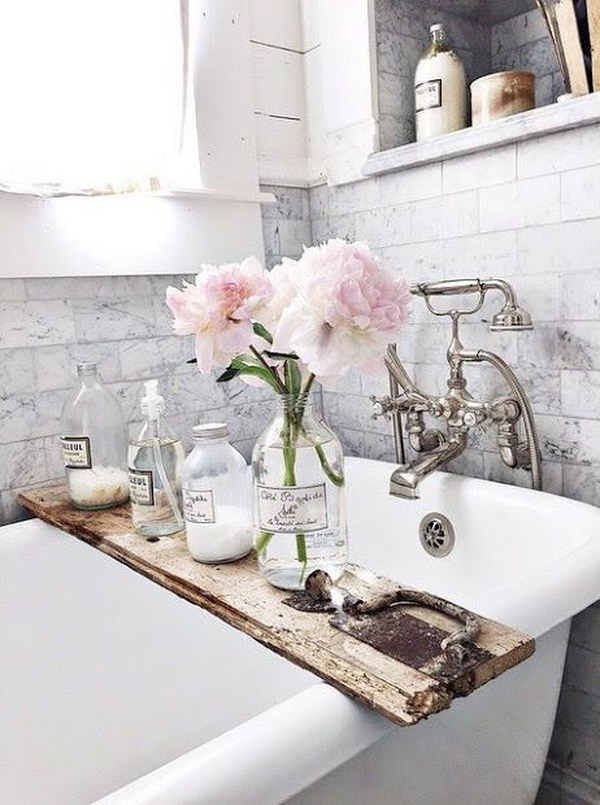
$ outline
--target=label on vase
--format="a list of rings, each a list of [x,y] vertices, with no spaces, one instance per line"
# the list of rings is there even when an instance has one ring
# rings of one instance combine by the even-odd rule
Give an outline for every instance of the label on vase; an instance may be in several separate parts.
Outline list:
[[[133,504],[147,506],[153,506],[155,502],[154,493],[153,474],[151,470],[146,471],[129,468],[130,499]]]
[[[257,485],[256,490],[258,505],[258,516],[260,530],[282,533],[311,533],[328,528],[327,505],[325,483],[309,486],[275,487]]]
[[[420,83],[415,86],[415,96],[416,112],[423,111],[427,109],[434,108],[442,106],[442,79],[434,79]]]
[[[188,522],[192,523],[209,524],[216,522],[214,504],[214,498],[212,490],[199,490],[183,489],[183,499],[184,519]]]
[[[68,469],[91,469],[92,465],[91,460],[91,449],[90,438],[82,436],[80,437],[62,437],[61,442],[64,466]]]

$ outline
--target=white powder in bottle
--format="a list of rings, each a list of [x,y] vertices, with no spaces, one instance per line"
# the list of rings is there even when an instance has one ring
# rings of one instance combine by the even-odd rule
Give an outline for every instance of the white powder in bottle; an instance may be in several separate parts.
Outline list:
[[[97,466],[91,469],[72,470],[69,474],[68,483],[71,501],[77,506],[84,508],[94,508],[125,503],[129,497],[129,483],[128,474],[118,467],[104,466]]]
[[[416,139],[420,141],[462,129],[467,125],[467,94],[465,69],[458,55],[451,49],[442,26],[434,24],[431,28],[432,44],[418,63],[415,79]]]
[[[238,559],[249,553],[253,543],[252,529],[248,521],[248,513],[246,509],[230,505],[216,505],[214,515],[215,523],[199,523],[186,520],[185,526],[188,549],[195,560],[206,563],[216,563]]]

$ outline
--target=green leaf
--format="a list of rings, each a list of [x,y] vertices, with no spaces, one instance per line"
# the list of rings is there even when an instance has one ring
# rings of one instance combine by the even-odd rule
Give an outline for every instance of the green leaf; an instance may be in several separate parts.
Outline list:
[[[268,350],[264,350],[263,354],[269,357],[274,359],[287,360],[287,359],[294,360],[299,360],[299,356],[294,353],[279,352],[275,351]]]
[[[269,331],[261,324],[258,322],[253,322],[253,330],[255,334],[262,338],[270,344],[274,343],[273,342],[273,338]]]
[[[302,380],[301,373],[298,367],[296,360],[288,360],[285,361],[285,375],[287,388],[290,394],[299,394],[302,386]]]
[[[240,369],[236,368],[232,364],[218,377],[216,382],[220,383],[229,381],[236,377],[240,373]]]

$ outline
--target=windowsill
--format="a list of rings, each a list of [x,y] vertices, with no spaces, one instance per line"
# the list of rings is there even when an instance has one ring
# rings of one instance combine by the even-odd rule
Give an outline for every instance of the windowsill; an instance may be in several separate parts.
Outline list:
[[[151,192],[103,194],[85,193],[38,193],[15,190],[13,191],[0,188],[0,194],[26,196],[33,198],[47,199],[68,198],[120,198],[126,196],[143,196],[165,198],[202,199],[207,200],[262,204],[274,202],[274,197],[271,193],[259,191],[253,192],[246,192],[235,190],[219,190],[207,188],[179,188],[173,187]]]
[[[476,128],[470,128],[418,143],[412,143],[388,150],[372,154],[363,167],[363,175],[372,176],[409,169],[418,166],[509,144],[573,128],[590,125],[600,122],[600,91],[589,95],[559,104],[554,104],[499,120]]]

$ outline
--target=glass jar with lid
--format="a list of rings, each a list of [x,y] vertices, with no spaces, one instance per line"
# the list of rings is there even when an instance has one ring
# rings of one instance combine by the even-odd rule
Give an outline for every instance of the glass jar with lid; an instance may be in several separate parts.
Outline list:
[[[182,475],[183,502],[187,544],[193,559],[209,564],[232,561],[247,555],[251,549],[253,540],[249,499],[249,474],[245,459],[229,442],[229,427],[223,423],[208,423],[193,427],[194,448],[184,463]]]

